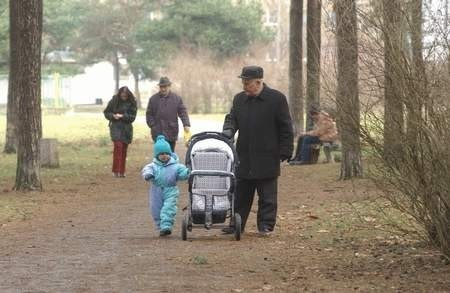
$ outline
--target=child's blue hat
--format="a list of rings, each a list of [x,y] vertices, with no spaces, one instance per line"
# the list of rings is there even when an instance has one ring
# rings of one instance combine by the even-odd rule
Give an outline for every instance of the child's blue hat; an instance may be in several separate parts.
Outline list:
[[[158,135],[156,139],[156,141],[154,145],[154,157],[157,158],[159,154],[163,153],[167,153],[171,154],[171,148],[164,135]]]

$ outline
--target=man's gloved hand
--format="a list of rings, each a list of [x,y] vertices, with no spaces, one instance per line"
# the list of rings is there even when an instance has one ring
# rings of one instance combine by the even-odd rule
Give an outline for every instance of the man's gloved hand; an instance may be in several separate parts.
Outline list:
[[[285,155],[281,154],[283,155],[280,155],[280,161],[282,162],[286,161],[289,162],[291,157],[292,156]]]
[[[234,134],[232,130],[230,129],[226,129],[222,131],[222,134],[229,139],[232,139],[234,136]]]
[[[191,130],[187,130],[187,132],[185,127],[184,134],[184,142],[186,146],[188,146],[189,140],[190,140],[192,135],[190,131]]]

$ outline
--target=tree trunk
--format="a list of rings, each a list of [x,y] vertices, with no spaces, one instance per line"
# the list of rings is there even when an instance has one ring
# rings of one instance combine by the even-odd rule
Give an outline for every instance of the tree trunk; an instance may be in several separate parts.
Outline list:
[[[418,87],[425,90],[427,85],[426,79],[423,79],[426,77],[425,70],[425,65],[423,55],[423,40],[422,25],[423,21],[422,4],[423,0],[412,0],[411,7],[411,31],[412,49],[412,53],[414,69],[415,77],[418,83],[422,85]],[[426,91],[421,94],[426,94]]]
[[[341,179],[348,179],[354,177],[361,177],[363,173],[361,159],[360,130],[360,112],[358,82],[358,48],[357,35],[356,0],[336,0],[335,5],[337,29],[336,28],[337,48],[337,115],[338,128],[340,132],[342,145]]]
[[[10,57],[9,72],[8,85],[7,108],[7,119],[6,134],[4,152],[7,153],[16,153],[17,149],[17,129],[18,117],[17,113],[18,103],[17,95],[13,90],[18,88],[17,81],[18,83],[18,75],[14,71],[17,67],[16,60],[17,62],[17,57],[12,57],[13,54],[17,54],[16,48],[17,48],[16,40],[18,35],[17,28],[18,30],[16,19],[19,12],[18,9],[18,5],[10,5],[9,15],[10,31],[9,38],[10,42],[9,47],[10,45]]]
[[[113,57],[113,70],[115,86],[115,90],[114,93],[118,93],[119,88],[120,84],[120,65],[119,61],[118,52],[114,52]]]
[[[11,62],[17,66],[13,72],[18,80],[17,87],[12,89],[19,101],[18,116],[20,117],[18,125],[18,144],[17,165],[15,190],[42,190],[40,174],[40,140],[42,132],[41,117],[41,49],[42,27],[42,0],[24,1],[10,0],[10,6],[12,11],[18,11],[17,17],[13,19],[17,25],[17,40],[15,50],[17,54],[12,54],[10,58],[17,58]]]
[[[135,85],[134,88],[134,94],[136,98],[137,102],[137,108],[140,109],[142,108],[142,104],[140,91],[139,86],[139,74],[135,71],[132,72],[133,76]]]
[[[308,0],[307,3],[307,81],[306,104],[307,112],[313,106],[320,106],[320,69],[321,37],[321,0]],[[309,130],[313,128],[313,123],[310,115],[307,115],[306,129]]]
[[[402,144],[404,133],[404,121],[403,98],[402,93],[404,89],[402,81],[404,77],[403,70],[404,69],[401,48],[402,41],[401,38],[401,8],[399,0],[383,0],[384,42],[384,53],[385,95],[384,118],[384,147],[383,154],[386,161],[394,166],[396,160],[403,157]]]
[[[292,113],[292,117],[294,124],[295,136],[304,130],[304,117],[303,115],[304,111],[303,106],[304,102],[303,95],[303,23],[303,0],[291,0],[290,15],[290,41],[289,84],[289,94],[290,106]]]
[[[410,32],[411,32],[413,75],[413,88],[408,87],[410,93],[405,101],[405,104],[408,112],[407,121],[407,136],[408,146],[413,151],[418,143],[418,134],[421,128],[422,122],[422,112],[423,104],[429,102],[427,91],[427,80],[425,72],[425,66],[423,56],[423,45],[422,41],[423,37],[422,30],[422,23],[423,19],[422,14],[422,0],[412,0],[410,4],[411,22]]]

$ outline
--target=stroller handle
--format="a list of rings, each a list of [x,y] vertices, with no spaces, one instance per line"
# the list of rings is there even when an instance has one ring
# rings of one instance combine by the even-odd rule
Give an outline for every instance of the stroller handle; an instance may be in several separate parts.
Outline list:
[[[224,171],[208,170],[195,170],[190,173],[190,177],[193,176],[203,175],[204,176],[212,176],[229,177],[233,178],[235,177],[233,173],[231,172]]]

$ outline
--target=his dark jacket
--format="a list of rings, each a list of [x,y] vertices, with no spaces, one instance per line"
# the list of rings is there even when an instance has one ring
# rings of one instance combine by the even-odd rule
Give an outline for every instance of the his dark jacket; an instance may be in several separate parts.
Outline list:
[[[108,104],[104,111],[104,117],[110,121],[109,125],[111,140],[114,141],[121,141],[129,145],[132,141],[133,135],[133,130],[132,123],[135,121],[137,109],[135,105],[129,101],[124,101],[117,97],[116,100],[113,96],[113,98]],[[112,115],[116,113],[124,114],[122,118],[118,120],[114,119]]]
[[[237,94],[234,98],[232,107],[230,113],[226,115],[223,130],[230,130],[234,133],[239,130],[237,142],[237,152],[240,163],[236,171],[237,178],[252,179],[257,179],[274,178],[280,175],[280,158],[290,158],[293,150],[293,129],[288,104],[285,96],[280,92],[270,88],[264,84],[264,88],[258,97],[249,97],[243,92]]]
[[[152,96],[149,100],[146,113],[146,120],[147,124],[151,130],[151,134],[154,141],[155,141],[157,136],[161,134],[165,136],[168,140],[173,142],[177,140],[178,136],[178,117],[180,117],[184,127],[190,126],[190,123],[186,108],[182,101],[181,97],[172,92],[170,92],[165,98],[159,93]]]

